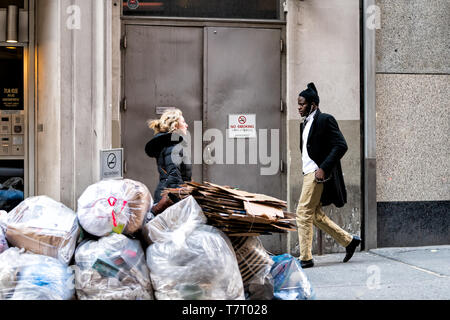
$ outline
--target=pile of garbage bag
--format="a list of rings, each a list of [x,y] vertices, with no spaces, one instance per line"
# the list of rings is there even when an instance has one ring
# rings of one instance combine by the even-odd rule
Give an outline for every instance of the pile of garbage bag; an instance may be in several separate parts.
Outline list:
[[[258,236],[231,236],[212,225],[193,196],[188,196],[171,204],[156,216],[152,213],[153,199],[147,187],[142,183],[129,179],[101,180],[89,186],[78,199],[76,212],[63,204],[44,195],[26,198],[8,212],[0,210],[0,300],[67,300],[71,299],[88,300],[233,300],[314,299],[314,293],[297,259],[288,255],[272,256],[267,253]]]
[[[79,199],[77,212],[46,196],[39,196],[27,198],[10,211],[0,211],[0,299],[112,299],[153,299],[151,283],[143,249],[140,240],[132,237],[140,232],[151,207],[153,200],[146,186],[139,182],[128,179],[119,180],[102,180],[88,187]]]
[[[153,243],[147,248],[147,264],[149,268],[156,299],[161,300],[178,300],[182,299],[197,300],[241,300],[245,299],[242,279],[234,251],[229,240],[225,234],[216,228],[205,224],[206,218],[194,198],[191,196],[176,203],[147,223],[146,228],[149,240]]]
[[[23,249],[14,248],[10,248],[0,254],[0,300],[69,300],[74,298],[75,293],[74,278],[74,274],[72,269],[57,259],[43,255],[29,253],[25,253]]]

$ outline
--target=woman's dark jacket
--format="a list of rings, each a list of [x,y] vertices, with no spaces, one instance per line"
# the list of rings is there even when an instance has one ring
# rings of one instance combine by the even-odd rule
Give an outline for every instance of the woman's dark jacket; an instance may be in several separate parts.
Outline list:
[[[342,207],[347,201],[347,194],[342,172],[340,160],[344,155],[348,148],[344,137],[341,132],[335,119],[332,115],[322,113],[317,109],[309,134],[307,141],[307,149],[309,157],[317,164],[319,168],[324,169],[326,179],[331,175],[331,179],[324,183],[324,189],[321,198],[322,205],[326,206],[332,203],[337,207]],[[304,122],[300,127],[300,150],[302,150],[302,135],[304,126]]]
[[[159,174],[159,183],[154,193],[154,198],[155,204],[159,202],[161,198],[161,193],[164,188],[177,188],[186,181],[191,181],[192,167],[189,160],[183,154],[183,150],[180,143],[184,140],[181,136],[175,133],[158,133],[145,145],[145,152],[149,157],[156,158]]]

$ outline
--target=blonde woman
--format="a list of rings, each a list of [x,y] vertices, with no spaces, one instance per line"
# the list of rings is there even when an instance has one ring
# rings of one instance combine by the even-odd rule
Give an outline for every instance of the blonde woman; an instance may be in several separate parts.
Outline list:
[[[161,192],[166,188],[174,188],[178,187],[186,181],[191,181],[192,169],[190,162],[183,154],[182,148],[173,149],[184,140],[182,135],[186,135],[188,126],[180,110],[178,109],[169,109],[161,115],[160,119],[147,121],[148,126],[154,131],[155,135],[146,145],[145,151],[148,156],[156,159],[159,173],[159,183],[154,194],[154,200],[156,205],[161,199]]]

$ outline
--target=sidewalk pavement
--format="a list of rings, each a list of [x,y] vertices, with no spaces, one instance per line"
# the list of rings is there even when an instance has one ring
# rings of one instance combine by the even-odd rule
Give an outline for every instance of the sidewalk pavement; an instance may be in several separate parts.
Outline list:
[[[391,248],[374,249],[367,251],[356,252],[350,261],[346,263],[341,262],[346,253],[330,254],[320,256],[314,255],[315,266],[304,270],[316,294],[316,300],[450,300],[450,245],[438,246]]]

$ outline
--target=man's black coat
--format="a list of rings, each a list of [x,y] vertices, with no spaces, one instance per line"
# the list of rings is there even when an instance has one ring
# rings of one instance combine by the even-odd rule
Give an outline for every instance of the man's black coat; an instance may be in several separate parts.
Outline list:
[[[332,203],[337,207],[342,207],[347,201],[347,195],[341,167],[340,160],[346,152],[348,147],[344,137],[341,132],[335,119],[331,114],[321,113],[318,108],[307,139],[307,150],[310,157],[319,167],[324,170],[326,179],[331,175],[331,179],[324,183],[324,189],[321,198],[322,205],[326,206]],[[302,135],[305,124],[303,122],[300,126],[300,150],[302,153],[302,146],[303,142]]]

